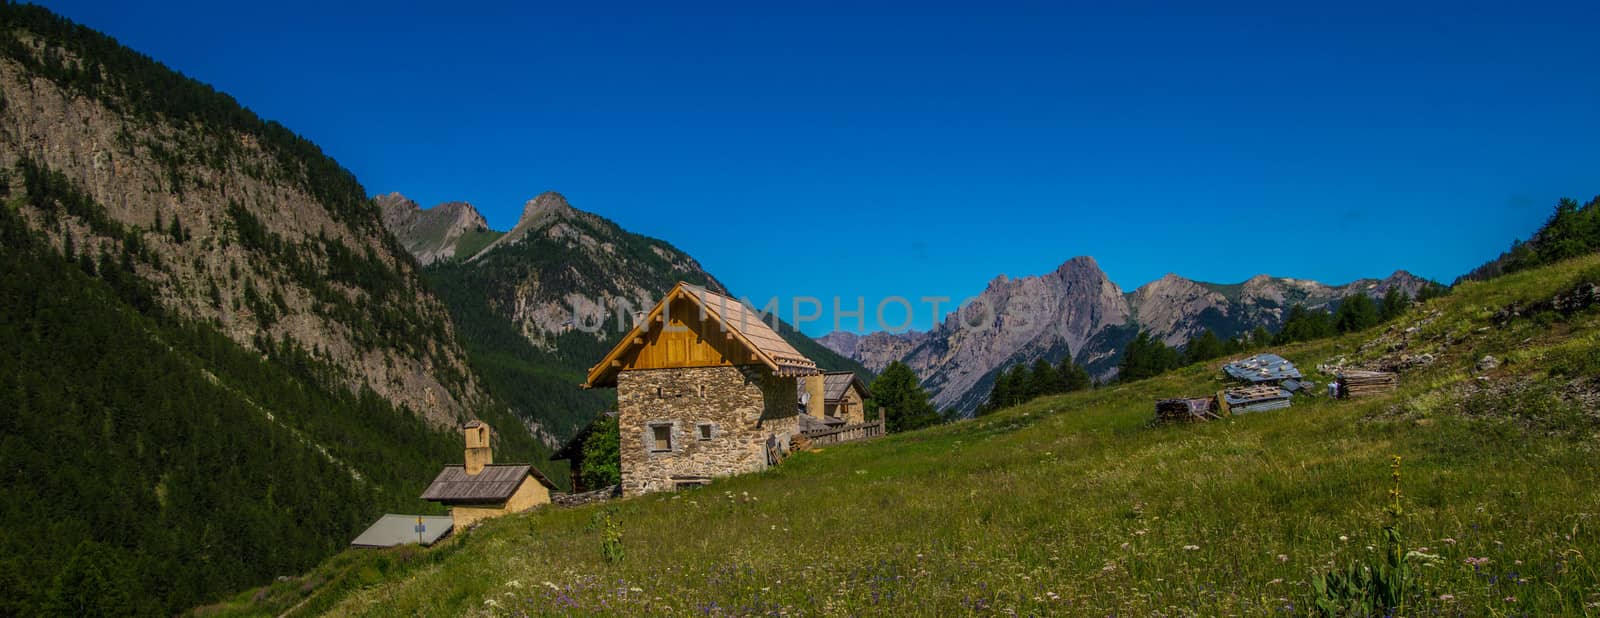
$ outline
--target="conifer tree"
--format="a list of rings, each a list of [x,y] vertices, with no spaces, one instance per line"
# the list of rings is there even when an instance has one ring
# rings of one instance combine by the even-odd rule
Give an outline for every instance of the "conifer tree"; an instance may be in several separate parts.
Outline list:
[[[1092,387],[1092,381],[1086,369],[1074,362],[1070,355],[1063,359],[1058,368],[1059,379],[1062,385],[1063,392],[1074,392]]]
[[[891,432],[902,432],[938,424],[942,418],[929,400],[928,394],[920,385],[920,381],[912,369],[900,361],[894,361],[889,364],[870,386],[873,401],[885,411],[887,428]]]
[[[1387,291],[1383,298],[1381,306],[1381,321],[1390,321],[1402,315],[1409,307],[1411,299],[1407,293],[1396,286]]]
[[[1365,293],[1358,293],[1344,299],[1335,313],[1334,325],[1338,332],[1343,333],[1353,332],[1365,329],[1378,323],[1380,319],[1379,309]]]

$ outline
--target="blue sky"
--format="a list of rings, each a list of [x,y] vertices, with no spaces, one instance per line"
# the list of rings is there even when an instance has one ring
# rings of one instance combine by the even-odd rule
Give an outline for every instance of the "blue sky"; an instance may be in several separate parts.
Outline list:
[[[1600,3],[1416,4],[1278,3],[1177,8],[1147,3],[908,5],[814,4],[739,3],[720,6],[668,3],[542,6],[443,4],[45,2],[48,6],[216,87],[313,140],[357,175],[371,194],[399,191],[426,205],[454,199],[472,202],[498,230],[513,226],[524,201],[545,190],[561,190],[573,204],[684,248],[741,296],[867,298],[868,310],[885,295],[967,297],[996,277],[1047,273],[1072,256],[1091,254],[1126,291],[1170,271],[1198,280],[1236,282],[1262,272],[1338,283],[1402,269],[1447,282],[1538,227],[1558,197],[1600,195]]]

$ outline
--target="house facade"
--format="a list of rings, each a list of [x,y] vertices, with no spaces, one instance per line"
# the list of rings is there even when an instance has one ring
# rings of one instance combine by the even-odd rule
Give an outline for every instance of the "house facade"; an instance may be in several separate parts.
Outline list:
[[[866,422],[865,401],[870,394],[866,385],[854,372],[828,372],[799,379],[798,385],[801,390],[800,402],[802,408],[808,415],[829,425],[848,425]]]
[[[798,387],[795,378],[819,373],[815,364],[783,340],[757,313],[737,300],[680,282],[588,373],[585,388],[617,388],[622,494],[634,495],[709,483],[714,478],[760,470],[777,462],[788,449],[789,440],[799,429]]]
[[[420,498],[449,506],[454,528],[459,530],[484,519],[523,511],[550,502],[550,494],[556,487],[530,464],[494,464],[491,444],[493,433],[488,425],[479,421],[470,421],[463,429],[466,444],[464,465],[446,465]]]

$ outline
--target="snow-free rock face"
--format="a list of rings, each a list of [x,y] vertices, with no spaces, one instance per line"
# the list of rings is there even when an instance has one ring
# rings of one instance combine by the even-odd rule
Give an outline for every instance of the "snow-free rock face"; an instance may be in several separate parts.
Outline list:
[[[843,356],[857,361],[874,373],[880,373],[891,362],[905,357],[913,349],[928,337],[928,332],[909,331],[894,333],[880,331],[862,335],[846,331],[837,331],[818,338],[819,343]]]
[[[1401,270],[1384,279],[1362,279],[1339,287],[1311,281],[1259,275],[1239,284],[1225,285],[1196,282],[1171,273],[1124,295],[1091,258],[1078,256],[1047,275],[1014,279],[998,276],[979,297],[972,310],[951,314],[928,333],[831,333],[817,340],[827,347],[876,371],[898,359],[916,370],[938,406],[969,412],[984,400],[997,374],[1012,365],[1042,358],[1054,363],[1070,355],[1098,378],[1112,378],[1123,347],[1140,330],[1149,331],[1170,346],[1178,346],[1209,329],[1226,338],[1251,331],[1258,326],[1276,329],[1293,303],[1326,310],[1348,295],[1361,292],[1378,298],[1395,288],[1413,296],[1428,282]]]
[[[475,233],[487,233],[489,229],[484,217],[472,206],[465,202],[447,202],[428,209],[421,209],[417,203],[398,193],[391,193],[374,198],[382,211],[384,225],[423,266],[444,260],[456,259],[463,238]]]
[[[1227,298],[1221,294],[1193,281],[1170,273],[1139,288],[1132,294],[1131,305],[1137,308],[1136,318],[1139,325],[1161,339],[1169,346],[1181,345],[1208,327],[1201,315],[1208,314],[1215,321],[1227,318],[1232,308]]]
[[[215,324],[220,333],[249,348],[258,341],[293,342],[320,361],[345,370],[338,379],[353,390],[365,386],[391,402],[406,406],[441,427],[455,426],[480,394],[444,308],[421,282],[413,267],[384,235],[380,219],[357,182],[332,160],[248,122],[212,125],[155,114],[141,114],[113,88],[102,88],[93,96],[33,72],[11,56],[0,60],[0,168],[11,171],[27,166],[56,174],[104,211],[105,221],[73,216],[56,222],[31,208],[21,209],[36,231],[56,246],[114,254],[134,236],[111,232],[112,224],[139,230],[137,254],[149,256],[151,263],[134,267],[166,312]],[[372,305],[389,308],[380,324],[369,318]],[[105,80],[132,79],[112,73]],[[72,53],[52,46],[51,54]]]

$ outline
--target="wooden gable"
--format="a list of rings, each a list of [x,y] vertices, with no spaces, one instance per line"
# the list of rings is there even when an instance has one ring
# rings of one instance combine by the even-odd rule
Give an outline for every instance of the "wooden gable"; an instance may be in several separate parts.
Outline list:
[[[741,302],[680,282],[597,364],[589,370],[584,388],[615,386],[618,371],[638,369],[723,366],[753,364],[765,365],[776,374],[786,377],[818,374],[815,363],[798,352],[762,321],[753,318]]]
[[[763,363],[760,358],[728,332],[722,330],[719,325],[701,317],[698,307],[685,298],[673,299],[665,314],[667,323],[655,322],[649,331],[637,335],[644,340],[617,358],[623,370],[692,367],[711,367]]]

